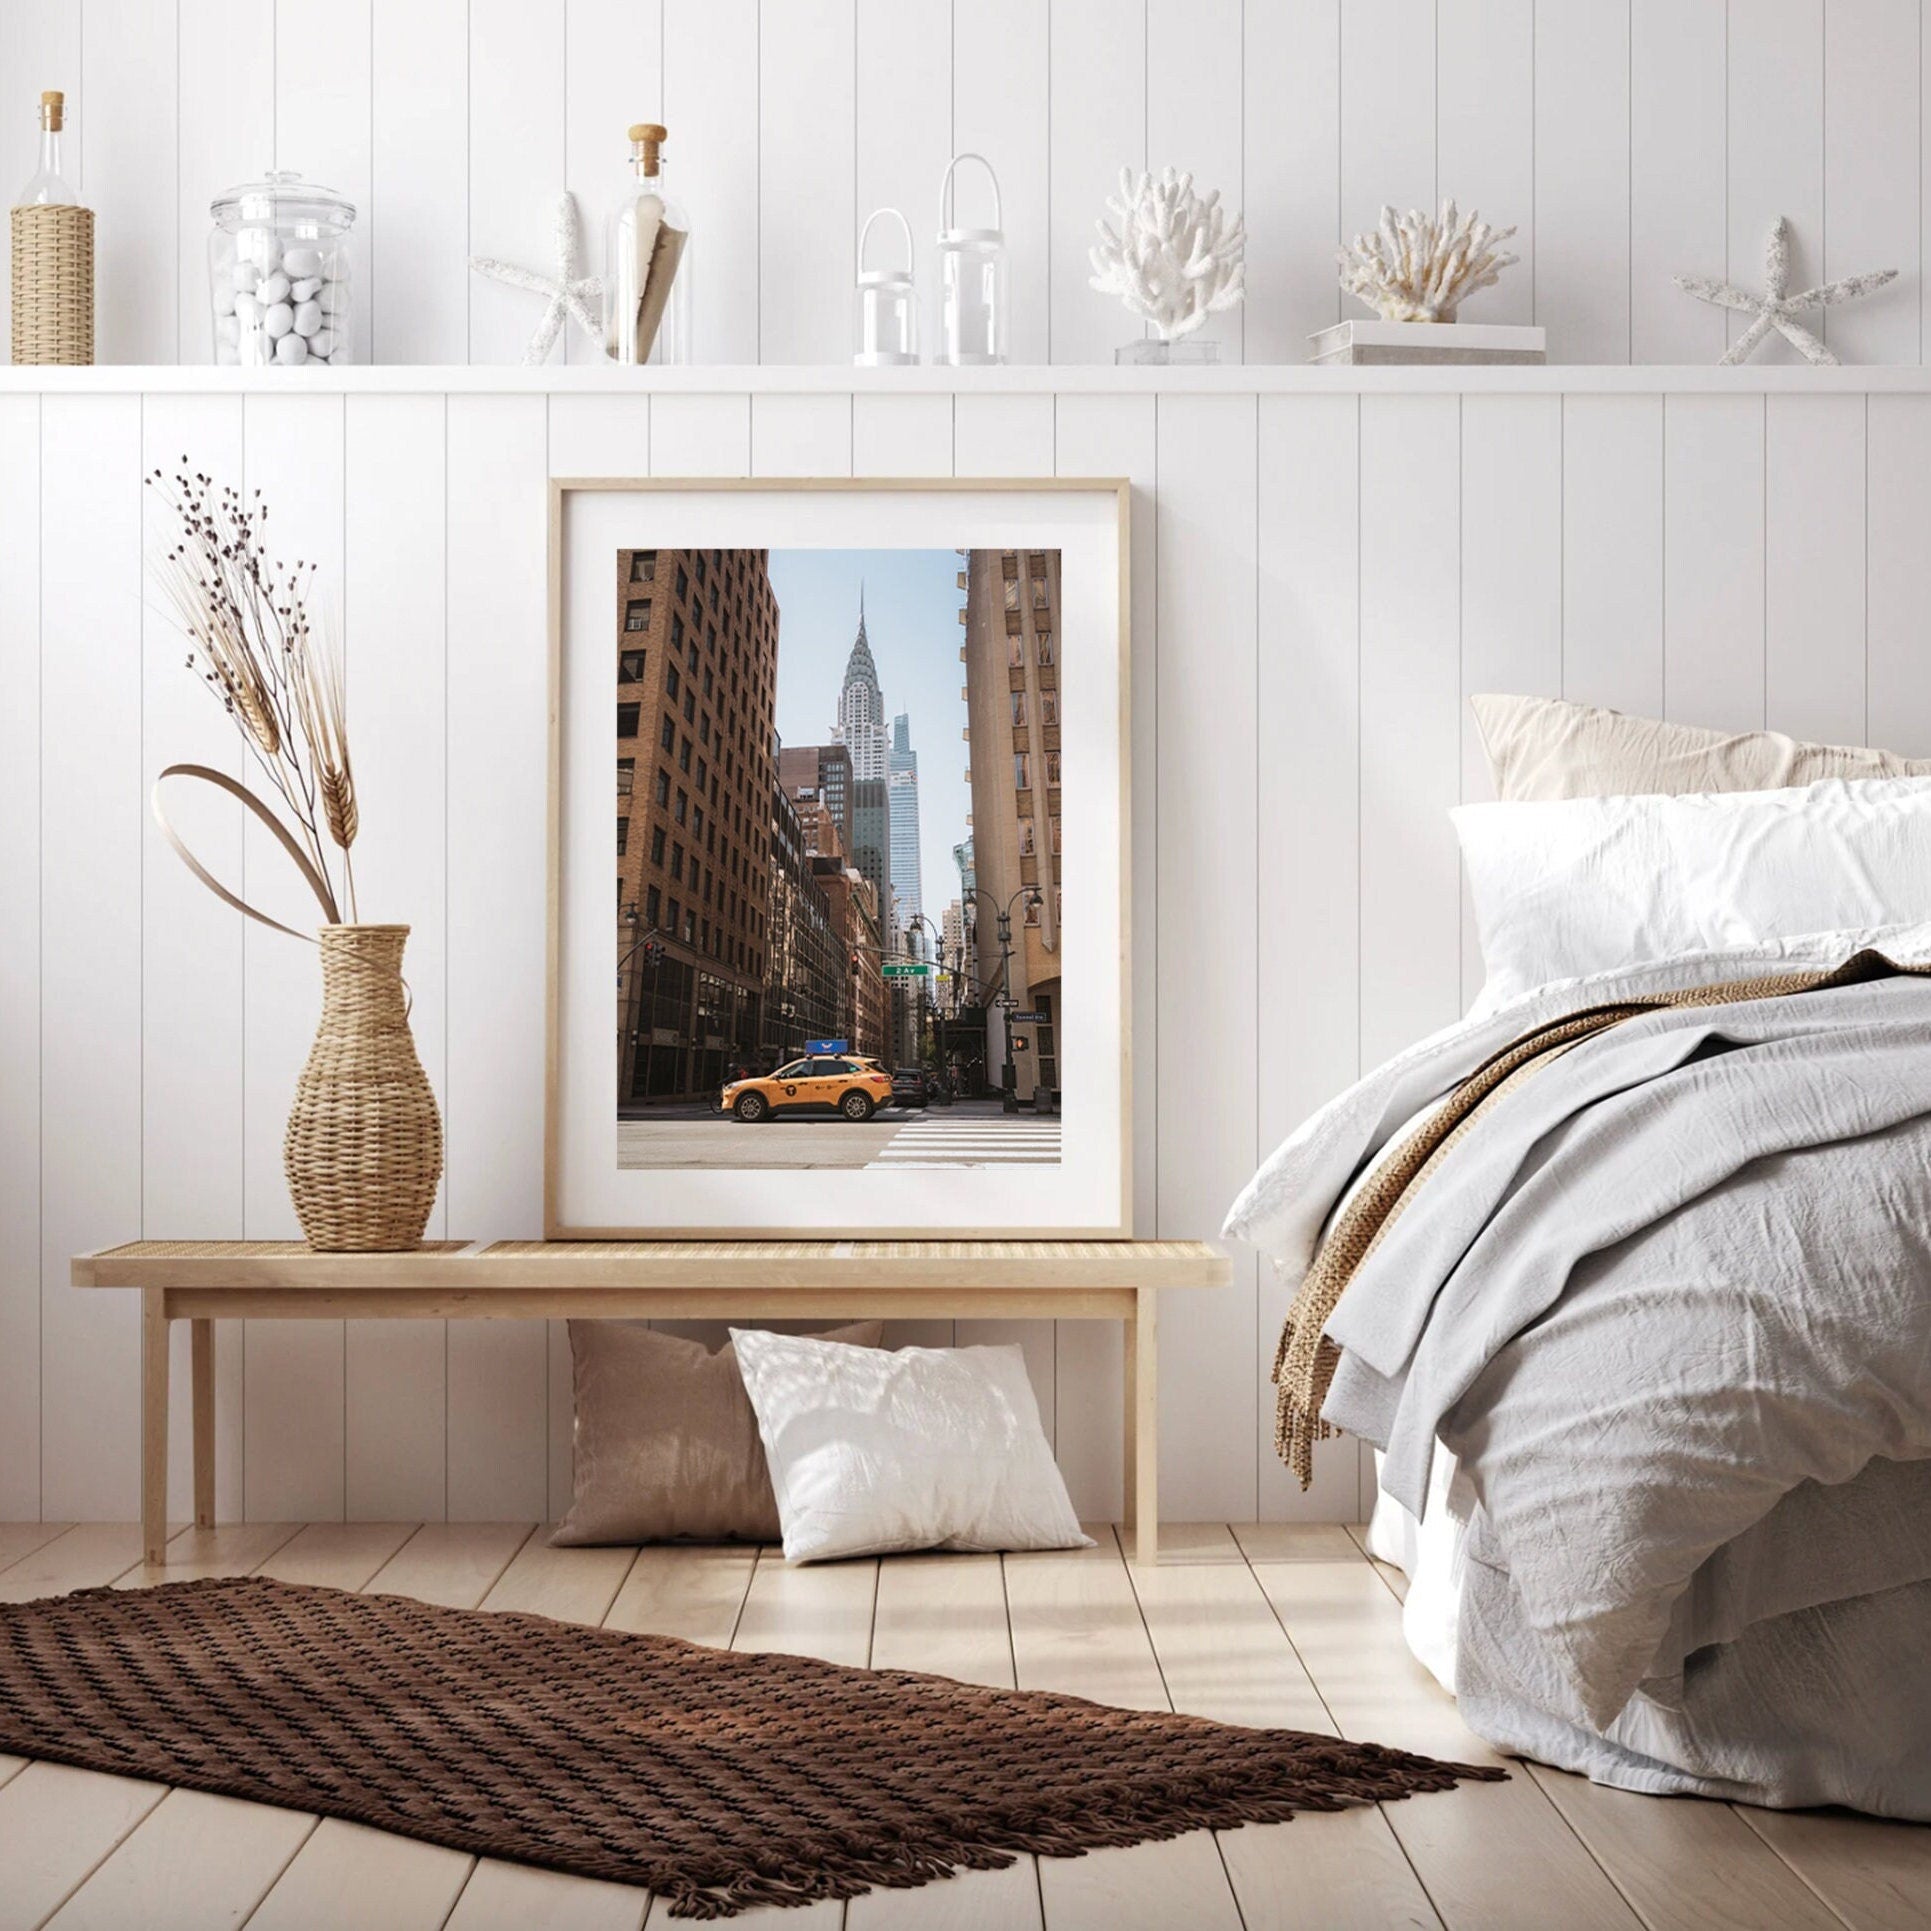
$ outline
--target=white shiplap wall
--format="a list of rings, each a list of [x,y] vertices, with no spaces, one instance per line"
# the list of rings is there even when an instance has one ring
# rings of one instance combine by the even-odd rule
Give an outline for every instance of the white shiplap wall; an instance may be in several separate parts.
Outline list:
[[[416,1034],[447,1116],[447,1173],[434,1231],[469,1237],[531,1235],[540,1225],[545,485],[549,474],[1125,474],[1134,480],[1136,1196],[1143,1231],[1209,1235],[1265,1150],[1366,1064],[1454,1017],[1477,984],[1444,808],[1484,787],[1461,700],[1500,683],[1732,727],[1773,726],[1930,756],[1931,376],[1872,376],[1499,373],[977,377],[959,387],[742,370],[716,391],[580,377],[346,375],[322,388],[96,373],[0,384],[0,1426],[0,1517],[127,1517],[135,1506],[137,1318],[130,1299],[66,1286],[72,1251],[137,1236],[290,1234],[279,1152],[283,1115],[318,1002],[313,957],[287,940],[246,935],[167,852],[145,810],[152,773],[174,759],[236,764],[237,750],[142,595],[142,468],[179,459],[268,492],[279,541],[340,584],[367,833],[360,871],[371,912],[410,920]],[[567,1347],[538,1324],[252,1325],[221,1340],[220,1509],[260,1517],[528,1517],[559,1508],[569,1483]],[[1359,1496],[1353,1446],[1324,1447],[1315,1494],[1302,1499],[1271,1459],[1267,1375],[1283,1294],[1245,1257],[1226,1295],[1174,1297],[1162,1341],[1165,1504],[1176,1516],[1352,1516]],[[1014,1324],[1079,1506],[1101,1516],[1118,1507],[1118,1336],[1043,1322]],[[233,806],[186,789],[177,803],[191,843],[293,919],[304,912]]]
[[[695,215],[699,358],[714,363],[847,361],[856,232],[874,206],[903,207],[927,261],[941,168],[954,149],[981,149],[1000,172],[1012,255],[1015,361],[1105,362],[1128,331],[1118,305],[1087,288],[1086,243],[1121,163],[1186,166],[1245,212],[1251,239],[1249,305],[1214,325],[1230,360],[1300,362],[1307,333],[1341,316],[1331,257],[1338,237],[1372,226],[1378,208],[1453,196],[1519,228],[1521,265],[1467,307],[1468,317],[1544,323],[1557,362],[1708,363],[1723,349],[1727,320],[1669,285],[1678,270],[1759,276],[1765,231],[1779,212],[1795,223],[1800,276],[1899,266],[1898,285],[1828,319],[1827,335],[1848,361],[1918,363],[1923,347],[1925,37],[1916,0],[9,0],[0,9],[0,193],[30,172],[37,91],[67,89],[74,173],[99,212],[99,356],[118,362],[206,361],[205,240],[212,194],[277,164],[344,189],[362,212],[357,352],[391,362],[515,361],[534,319],[531,300],[467,275],[470,251],[547,263],[555,196],[576,189],[593,233],[621,172],[627,123],[662,114],[677,186]]]

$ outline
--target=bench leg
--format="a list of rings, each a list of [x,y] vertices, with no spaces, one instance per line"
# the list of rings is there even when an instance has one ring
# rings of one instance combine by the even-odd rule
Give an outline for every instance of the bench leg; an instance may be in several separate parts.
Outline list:
[[[1124,1350],[1125,1372],[1124,1428],[1125,1446],[1125,1514],[1129,1535],[1128,1559],[1142,1566],[1158,1561],[1157,1337],[1157,1289],[1136,1289],[1136,1311],[1125,1323]]]
[[[214,1324],[211,1318],[194,1318],[190,1320],[192,1383],[193,1477],[195,1520],[197,1527],[209,1530],[215,1526],[215,1435]]]
[[[163,1289],[152,1287],[142,1289],[142,1445],[141,1490],[143,1561],[158,1566],[165,1561],[169,1377],[169,1326]]]

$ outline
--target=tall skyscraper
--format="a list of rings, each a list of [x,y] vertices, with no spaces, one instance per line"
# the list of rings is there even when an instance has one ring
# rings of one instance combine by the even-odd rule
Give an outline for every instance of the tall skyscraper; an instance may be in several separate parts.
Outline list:
[[[845,745],[850,754],[853,775],[856,780],[885,780],[888,775],[888,741],[882,694],[867,634],[861,586],[859,624],[840,691],[832,737],[834,742]]]
[[[909,715],[901,711],[893,721],[888,759],[888,786],[890,845],[890,876],[895,899],[893,917],[899,930],[910,928],[923,912],[920,855],[920,814],[917,752],[911,747]]]

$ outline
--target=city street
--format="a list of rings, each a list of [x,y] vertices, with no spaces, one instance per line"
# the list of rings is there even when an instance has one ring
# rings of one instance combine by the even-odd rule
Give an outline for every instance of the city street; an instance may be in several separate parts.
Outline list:
[[[828,1115],[777,1116],[764,1124],[746,1125],[716,1111],[685,1104],[617,1122],[619,1168],[806,1169],[900,1168],[1058,1164],[1061,1121],[1028,1113],[1006,1115],[996,1099],[909,1111],[889,1109],[861,1125]]]

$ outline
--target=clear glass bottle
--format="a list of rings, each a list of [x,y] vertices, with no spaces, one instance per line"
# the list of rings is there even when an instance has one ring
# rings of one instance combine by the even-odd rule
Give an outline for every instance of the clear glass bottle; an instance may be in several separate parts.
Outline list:
[[[606,230],[603,321],[607,353],[619,364],[682,364],[691,360],[691,308],[690,223],[686,211],[668,194],[661,151],[668,130],[659,124],[637,124],[627,130],[631,148],[631,178],[610,215]]]
[[[276,171],[258,181],[228,190],[210,205],[215,225],[209,239],[209,267],[215,362],[246,367],[306,367],[351,361],[352,285],[348,236],[356,209],[341,194],[290,171]]]
[[[19,206],[78,205],[78,197],[62,176],[61,138],[64,119],[64,94],[59,91],[45,91],[40,97],[38,166],[13,205]]]

